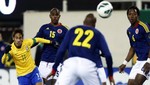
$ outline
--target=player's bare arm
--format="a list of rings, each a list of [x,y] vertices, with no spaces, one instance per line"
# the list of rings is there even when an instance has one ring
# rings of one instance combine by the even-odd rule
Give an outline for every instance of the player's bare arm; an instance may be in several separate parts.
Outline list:
[[[134,48],[132,47],[130,47],[128,54],[122,65],[119,66],[119,72],[122,73],[123,72],[125,67],[126,67],[126,65],[133,57],[135,53]]]

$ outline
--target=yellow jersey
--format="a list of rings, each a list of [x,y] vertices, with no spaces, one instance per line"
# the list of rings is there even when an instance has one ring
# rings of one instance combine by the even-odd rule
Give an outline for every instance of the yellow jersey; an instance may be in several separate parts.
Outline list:
[[[10,56],[13,58],[15,65],[17,73],[17,76],[23,76],[27,74],[28,74],[33,71],[36,66],[32,56],[31,53],[31,47],[35,42],[46,43],[51,43],[49,42],[51,41],[40,38],[36,38],[32,39],[27,39],[23,40],[21,48],[17,48],[14,43],[12,43],[11,48],[11,50],[9,52]]]

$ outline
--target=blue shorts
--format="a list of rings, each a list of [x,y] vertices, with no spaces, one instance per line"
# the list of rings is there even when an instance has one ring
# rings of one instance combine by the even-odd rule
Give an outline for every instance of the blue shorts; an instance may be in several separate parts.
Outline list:
[[[40,75],[37,67],[32,71],[32,72],[24,76],[19,76],[18,79],[19,85],[36,85],[36,83],[41,82],[42,82],[42,79]]]

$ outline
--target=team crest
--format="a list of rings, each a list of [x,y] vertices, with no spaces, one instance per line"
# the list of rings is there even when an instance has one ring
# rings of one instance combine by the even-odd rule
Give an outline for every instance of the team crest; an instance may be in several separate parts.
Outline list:
[[[26,47],[26,51],[29,51],[29,47],[27,45]]]
[[[62,29],[58,29],[57,32],[57,33],[61,34],[62,33]]]
[[[136,35],[137,34],[139,33],[139,29],[137,28],[135,31]]]

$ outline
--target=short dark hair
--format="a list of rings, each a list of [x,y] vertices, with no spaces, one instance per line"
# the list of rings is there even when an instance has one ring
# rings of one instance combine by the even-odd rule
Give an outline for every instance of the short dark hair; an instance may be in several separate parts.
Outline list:
[[[55,11],[60,14],[60,10],[57,8],[53,8],[50,10],[50,14],[54,11]]]
[[[16,36],[15,35],[15,34],[19,33],[23,36],[21,37],[25,36],[23,35],[23,31],[21,29],[17,29],[13,31],[12,37]]]
[[[95,27],[96,21],[96,19],[93,13],[91,13],[87,14],[87,15],[84,20],[84,22],[83,20],[84,25],[89,25]]]
[[[133,9],[137,11],[138,17],[140,14],[140,13],[139,9],[135,6],[132,6],[128,8],[127,11],[127,16],[128,14],[130,9]]]

